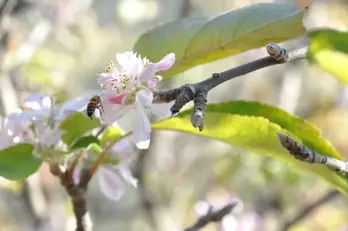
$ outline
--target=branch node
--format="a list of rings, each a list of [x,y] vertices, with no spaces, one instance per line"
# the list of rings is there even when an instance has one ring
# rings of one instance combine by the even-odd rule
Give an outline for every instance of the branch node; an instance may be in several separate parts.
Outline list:
[[[314,163],[315,161],[315,152],[309,149],[303,145],[299,143],[298,143],[293,139],[287,135],[279,132],[278,135],[279,140],[282,146],[288,150],[290,154],[294,156],[298,160],[310,163]]]
[[[213,73],[212,76],[214,78],[219,78],[220,76],[220,74],[218,73]]]
[[[287,60],[288,52],[275,43],[271,43],[266,46],[266,49],[269,55],[275,59],[275,60],[285,62]]]
[[[194,101],[194,108],[191,117],[191,122],[194,127],[199,127],[199,129],[201,132],[204,128],[204,118],[207,100],[207,90],[203,88],[204,89],[200,89],[198,93],[196,95]]]
[[[195,98],[195,91],[193,87],[188,84],[187,84],[183,86],[182,85],[180,92],[177,96],[174,104],[171,108],[170,111],[171,109],[172,116],[180,111],[181,108],[187,103],[191,101]]]

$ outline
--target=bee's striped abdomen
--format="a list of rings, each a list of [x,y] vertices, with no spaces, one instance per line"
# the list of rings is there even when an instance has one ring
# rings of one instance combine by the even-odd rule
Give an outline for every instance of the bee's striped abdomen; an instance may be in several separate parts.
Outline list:
[[[94,97],[89,101],[89,102],[87,106],[87,114],[89,117],[93,117],[92,116],[94,113],[97,107],[98,101],[98,99]]]

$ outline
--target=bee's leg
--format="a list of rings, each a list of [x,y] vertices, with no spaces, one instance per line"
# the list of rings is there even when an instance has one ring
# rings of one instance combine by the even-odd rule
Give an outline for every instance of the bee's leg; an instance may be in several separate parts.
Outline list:
[[[103,107],[103,106],[100,102],[100,106],[101,108],[103,113],[105,114]]]
[[[100,117],[103,118],[102,115],[103,114],[101,110],[101,107],[99,105],[97,108],[99,111]]]

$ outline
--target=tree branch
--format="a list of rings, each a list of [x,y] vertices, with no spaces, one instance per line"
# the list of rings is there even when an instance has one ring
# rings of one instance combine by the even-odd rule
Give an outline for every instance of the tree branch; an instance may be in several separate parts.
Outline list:
[[[75,184],[72,177],[72,173],[75,169],[76,165],[72,164],[73,167],[70,167],[68,170],[64,171],[61,169],[60,165],[56,164],[50,164],[49,167],[52,174],[60,179],[62,187],[64,187],[71,199],[76,220],[76,224],[77,226],[75,230],[78,231],[92,231],[92,224],[90,220],[89,215],[87,211],[85,195],[87,190],[89,179],[90,169],[82,169],[80,176],[80,184]]]
[[[193,226],[190,227],[185,229],[184,231],[197,231],[209,224],[211,222],[218,222],[222,220],[224,216],[225,216],[230,213],[231,213],[232,209],[237,205],[237,202],[231,202],[233,203],[228,203],[227,205],[216,211],[213,211],[213,207],[211,205],[210,208],[206,215],[200,217]]]
[[[269,55],[265,57],[219,73],[215,73],[209,78],[198,83],[192,84],[187,84],[175,89],[166,89],[158,90],[153,92],[154,96],[153,103],[170,102],[175,100],[175,102],[171,109],[172,115],[178,113],[185,104],[193,100],[194,102],[194,107],[191,118],[191,122],[194,127],[198,127],[201,132],[205,126],[203,122],[206,105],[208,92],[217,86],[232,79],[269,66],[285,63],[305,58],[308,48],[308,47],[299,48],[292,51],[288,51],[273,43],[266,46],[267,51]]]
[[[295,216],[295,217],[290,220],[286,222],[285,222],[284,226],[279,230],[284,231],[290,230],[289,229],[290,227],[302,221],[316,209],[325,203],[335,198],[339,195],[340,195],[340,192],[336,190],[331,190],[333,191],[330,191],[321,197],[319,198],[311,204],[308,205],[301,209]]]
[[[296,159],[309,163],[316,163],[323,164],[332,169],[339,172],[346,174],[348,173],[348,162],[347,162],[330,157],[320,154],[315,151],[308,148],[302,144],[299,143],[287,135],[283,133],[278,133],[278,137],[281,144],[284,148],[288,150],[290,154],[294,156]]]

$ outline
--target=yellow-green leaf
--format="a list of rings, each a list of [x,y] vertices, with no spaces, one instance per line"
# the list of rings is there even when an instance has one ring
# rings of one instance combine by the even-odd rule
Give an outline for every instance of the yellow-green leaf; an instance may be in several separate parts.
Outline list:
[[[307,171],[325,180],[344,193],[348,193],[348,182],[342,176],[322,165],[301,162],[293,158],[280,144],[276,133],[283,132],[288,134],[292,137],[324,155],[331,156],[342,160],[342,158],[326,139],[322,138],[319,130],[309,123],[294,116],[276,107],[255,102],[237,101],[233,101],[225,103],[208,105],[205,120],[205,129],[200,133],[197,128],[192,127],[190,120],[191,110],[180,113],[174,118],[161,121],[152,125],[153,130],[159,129],[180,131],[208,137],[222,141],[243,149],[268,156],[288,163],[293,166],[302,170]]]
[[[307,57],[310,62],[318,65],[325,70],[331,74],[342,82],[348,85],[348,68],[347,70],[348,62],[348,33],[329,29],[319,30],[313,31],[308,35],[311,39],[308,52]]]

